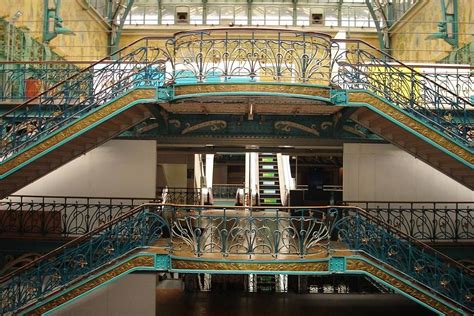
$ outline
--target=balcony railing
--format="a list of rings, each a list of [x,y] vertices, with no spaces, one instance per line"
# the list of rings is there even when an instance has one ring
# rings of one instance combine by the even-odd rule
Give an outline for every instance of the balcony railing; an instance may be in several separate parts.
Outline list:
[[[474,286],[473,272],[426,245],[412,238],[356,207],[330,207],[284,208],[272,212],[262,208],[235,207],[218,209],[214,207],[144,204],[120,216],[83,236],[7,275],[0,279],[0,292],[4,301],[0,308],[1,313],[14,312],[90,274],[113,261],[139,249],[153,245],[160,238],[170,238],[171,251],[176,255],[185,255],[190,257],[219,256],[223,258],[233,255],[252,260],[256,259],[254,255],[291,258],[297,260],[316,255],[320,258],[342,255],[360,255],[396,271],[398,277],[430,289],[430,293],[449,299],[472,312],[472,290]]]
[[[157,95],[167,100],[171,97],[168,87],[176,85],[197,84],[243,83],[250,84],[259,83],[293,85],[318,85],[337,90],[342,89],[369,91],[391,103],[406,113],[421,120],[426,124],[463,146],[472,146],[473,103],[403,63],[394,60],[374,47],[361,41],[332,39],[327,34],[269,29],[231,29],[227,28],[176,33],[172,38],[145,38],[132,43],[113,55],[117,59],[111,62],[106,58],[75,74],[66,80],[56,84],[34,98],[0,116],[5,123],[0,126],[0,160],[4,161],[88,113],[137,88],[154,88],[164,92]],[[289,93],[283,88],[280,93]],[[209,92],[206,88],[203,93]]]

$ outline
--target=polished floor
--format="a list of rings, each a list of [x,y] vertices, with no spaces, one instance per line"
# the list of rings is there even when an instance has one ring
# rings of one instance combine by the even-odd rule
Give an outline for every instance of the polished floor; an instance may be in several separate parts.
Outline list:
[[[269,316],[288,315],[292,316],[307,315],[329,316],[342,315],[381,315],[385,316],[396,315],[416,316],[435,315],[426,309],[399,295],[391,294],[298,294],[294,293],[278,294],[244,293],[233,292],[227,293],[189,293],[176,289],[157,289],[157,298],[156,315],[191,316]]]

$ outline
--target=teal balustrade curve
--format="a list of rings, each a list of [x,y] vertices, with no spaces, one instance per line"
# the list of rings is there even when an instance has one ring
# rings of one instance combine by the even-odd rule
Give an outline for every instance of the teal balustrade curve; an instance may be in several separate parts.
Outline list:
[[[399,271],[407,277],[466,308],[471,314],[474,309],[474,272],[448,257],[398,230],[394,227],[358,208],[334,208],[338,213],[338,219],[332,227],[332,234],[337,236],[338,240],[345,243],[350,249],[360,251],[373,258]]]
[[[87,234],[72,241],[42,257],[5,276],[0,279],[0,296],[2,300],[0,307],[0,314],[15,313],[28,306],[59,290],[69,283],[74,282],[117,259],[126,255],[139,248],[151,245],[165,234],[169,234],[168,224],[162,216],[162,206],[157,204],[143,204]]]

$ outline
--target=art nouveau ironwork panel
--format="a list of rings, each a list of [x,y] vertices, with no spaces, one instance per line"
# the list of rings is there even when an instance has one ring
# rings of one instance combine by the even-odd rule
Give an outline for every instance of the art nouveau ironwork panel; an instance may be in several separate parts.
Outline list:
[[[77,197],[73,198],[61,197],[15,196],[10,196],[9,198],[0,201],[0,236],[26,236],[69,237],[80,236],[86,234],[100,226],[130,211],[130,210],[147,201],[143,199],[123,198],[103,198]]]
[[[461,91],[458,87],[453,91],[449,90],[450,86],[445,84],[440,85],[441,81],[432,81],[430,77],[424,75],[386,55],[362,41],[356,41],[332,40],[335,52],[332,82],[340,88],[369,91],[391,102],[411,115],[417,118],[461,144],[472,146],[473,128],[472,121],[473,117],[471,113],[474,107],[471,101],[455,93]],[[467,81],[460,77],[459,82]]]
[[[321,34],[308,32],[251,30],[226,29],[206,32],[187,32],[179,33],[173,40],[175,77],[177,81],[202,82],[263,82],[267,81],[285,83],[308,83],[328,85],[330,80],[330,74],[331,44],[328,36]]]
[[[281,254],[291,254],[303,257],[308,254],[327,253],[329,244],[329,233],[332,223],[335,218],[333,212],[328,215],[325,210],[313,210],[309,211],[301,210],[300,215],[292,215],[286,210],[273,210],[238,208],[211,209],[196,207],[177,207],[173,212],[172,219],[170,224],[173,234],[173,240],[184,242],[188,247],[183,249],[190,250],[198,256],[208,253],[220,253],[225,256],[232,254],[242,254],[246,255],[267,254],[274,256]]]
[[[339,240],[348,245],[350,249],[361,251],[385,264],[386,264],[427,287],[473,310],[474,280],[473,271],[462,266],[429,247],[404,234],[393,227],[357,208],[348,209],[340,209],[341,213],[340,218],[333,227],[333,232],[337,234]]]
[[[429,202],[385,202],[381,201],[377,202],[350,202],[346,201],[345,204],[359,206],[373,216],[386,223],[395,227],[404,233],[412,237],[420,240],[432,242],[455,241],[470,241],[474,240],[474,203],[466,202],[439,202],[435,203]]]
[[[71,242],[41,258],[0,279],[0,296],[1,300],[0,313],[4,314],[13,312],[44,297],[60,289],[69,283],[76,281],[115,259],[123,256],[137,248],[150,245],[168,231],[167,224],[161,216],[161,207],[157,205],[149,205],[145,204],[109,222],[105,226]]]

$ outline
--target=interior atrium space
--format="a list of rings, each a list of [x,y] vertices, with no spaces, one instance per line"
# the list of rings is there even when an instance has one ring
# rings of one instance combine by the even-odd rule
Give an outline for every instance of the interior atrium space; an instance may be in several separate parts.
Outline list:
[[[0,0],[0,315],[173,315],[177,316],[344,315],[474,315],[474,0]]]

